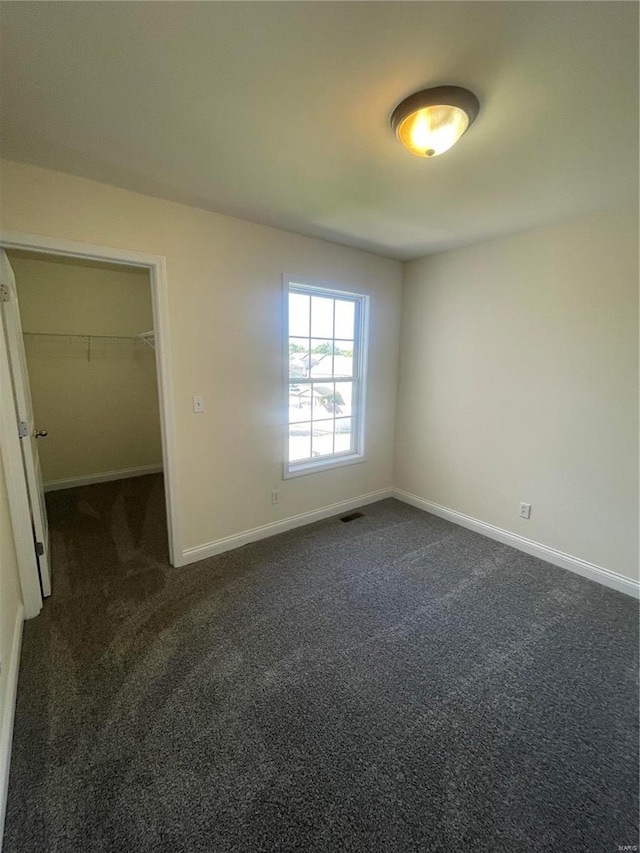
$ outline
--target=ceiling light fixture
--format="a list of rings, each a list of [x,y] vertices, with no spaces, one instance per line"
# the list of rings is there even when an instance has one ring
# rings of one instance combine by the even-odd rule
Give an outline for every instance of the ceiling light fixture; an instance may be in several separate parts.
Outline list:
[[[451,148],[472,124],[478,114],[480,105],[477,97],[471,91],[455,86],[440,86],[416,92],[401,102],[394,110],[391,116],[391,125],[397,137],[406,149],[417,156],[429,158],[442,154]]]

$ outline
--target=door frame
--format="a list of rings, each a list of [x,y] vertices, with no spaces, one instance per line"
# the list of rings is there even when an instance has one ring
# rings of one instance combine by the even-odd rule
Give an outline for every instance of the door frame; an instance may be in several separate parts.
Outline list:
[[[146,269],[149,273],[152,299],[156,369],[158,389],[169,552],[169,561],[172,566],[180,565],[181,555],[177,478],[175,412],[169,329],[169,312],[165,256],[140,253],[124,249],[100,246],[50,237],[0,229],[0,246],[6,250],[16,249],[45,254],[107,262]],[[11,375],[3,329],[0,333],[0,402],[3,412],[0,418],[0,444],[2,448],[9,500],[12,507],[12,522],[26,618],[31,618],[40,612],[42,601],[29,512],[24,471],[22,464],[13,396],[7,394],[6,379]]]

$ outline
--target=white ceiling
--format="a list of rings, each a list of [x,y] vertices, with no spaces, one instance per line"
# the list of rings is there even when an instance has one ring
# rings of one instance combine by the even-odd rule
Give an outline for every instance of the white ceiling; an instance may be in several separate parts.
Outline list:
[[[4,2],[2,8],[0,151],[4,156],[403,259],[616,206],[638,204],[638,5],[634,2]],[[471,88],[482,101],[479,119],[453,150],[431,161],[414,158],[399,145],[389,126],[389,115],[398,101],[419,88],[453,83]]]

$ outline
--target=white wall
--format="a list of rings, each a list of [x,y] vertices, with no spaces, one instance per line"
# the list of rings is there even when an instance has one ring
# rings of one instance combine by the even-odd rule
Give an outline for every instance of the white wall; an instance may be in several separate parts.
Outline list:
[[[3,161],[2,170],[1,224],[3,228],[166,256],[176,408],[178,480],[182,546],[186,550],[266,523],[391,487],[402,267],[401,263],[362,252],[27,165]],[[349,290],[371,293],[371,349],[369,362],[367,462],[282,482],[282,272],[344,285]],[[204,394],[207,411],[193,415],[191,395]],[[279,488],[280,504],[272,507],[269,493]]]
[[[48,430],[48,436],[38,443],[44,483],[161,464],[162,456],[154,351],[142,341],[93,338],[89,348],[85,339],[34,336],[25,334],[25,346],[33,404],[37,426]],[[150,281],[148,271],[9,251],[8,255],[15,273],[23,331],[43,334],[133,336],[153,329]]]
[[[403,295],[402,348],[398,404],[395,485],[404,491],[630,577],[638,577],[638,221],[632,212],[599,214],[555,227],[506,238],[417,260],[406,265]],[[530,521],[518,518],[519,501],[533,504]]]

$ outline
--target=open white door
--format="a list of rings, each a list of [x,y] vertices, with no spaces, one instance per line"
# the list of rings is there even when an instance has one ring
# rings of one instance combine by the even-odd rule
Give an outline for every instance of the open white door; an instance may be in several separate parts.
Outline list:
[[[49,536],[43,485],[36,439],[47,433],[36,429],[31,398],[14,273],[4,250],[0,249],[0,297],[2,304],[2,315],[7,343],[18,422],[15,427],[19,432],[24,467],[28,490],[31,518],[43,597],[51,595],[51,577],[49,555]]]

